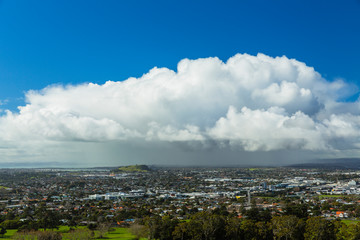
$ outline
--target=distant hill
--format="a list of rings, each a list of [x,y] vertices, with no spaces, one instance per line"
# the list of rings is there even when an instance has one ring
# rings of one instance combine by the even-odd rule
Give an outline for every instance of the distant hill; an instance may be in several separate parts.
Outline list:
[[[114,170],[115,173],[128,172],[148,172],[152,170],[146,165],[130,165],[128,166],[123,166],[118,168]]]
[[[302,168],[308,168],[337,169],[360,169],[360,158],[339,158],[335,159],[325,159],[315,160],[311,162],[305,163],[288,165],[287,167]]]

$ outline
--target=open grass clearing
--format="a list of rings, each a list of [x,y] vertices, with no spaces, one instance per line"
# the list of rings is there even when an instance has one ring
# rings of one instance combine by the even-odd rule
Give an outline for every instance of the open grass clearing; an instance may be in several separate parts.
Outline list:
[[[360,222],[360,220],[352,220],[348,219],[344,219],[340,221],[346,224],[346,225],[355,224],[359,222]]]

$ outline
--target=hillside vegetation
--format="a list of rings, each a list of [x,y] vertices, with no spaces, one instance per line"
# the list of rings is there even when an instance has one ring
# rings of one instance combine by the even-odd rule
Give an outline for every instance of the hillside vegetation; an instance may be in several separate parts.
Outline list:
[[[145,165],[130,165],[128,166],[124,166],[120,167],[113,172],[115,172],[119,173],[120,172],[148,172],[152,170],[147,166]]]

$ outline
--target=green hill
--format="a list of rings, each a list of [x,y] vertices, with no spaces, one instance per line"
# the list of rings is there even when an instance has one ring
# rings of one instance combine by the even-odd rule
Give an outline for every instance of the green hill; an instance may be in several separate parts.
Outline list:
[[[148,172],[152,170],[147,166],[145,165],[131,165],[129,166],[124,166],[120,167],[113,172],[119,173],[122,172]]]

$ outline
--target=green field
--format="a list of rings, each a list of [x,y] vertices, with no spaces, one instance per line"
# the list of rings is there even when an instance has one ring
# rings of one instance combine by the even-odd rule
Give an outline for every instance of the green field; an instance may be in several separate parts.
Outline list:
[[[338,198],[346,196],[347,195],[337,195],[333,194],[335,195],[319,195],[319,199],[328,198]]]
[[[106,239],[120,239],[127,240],[136,239],[133,237],[135,236],[130,233],[128,228],[116,228],[115,231],[110,232],[106,235]]]
[[[124,240],[130,240],[135,239],[135,236],[131,234],[128,228],[114,228],[114,231],[111,231],[106,234],[104,239],[110,239],[117,240],[115,239]],[[7,232],[1,240],[11,240],[13,235],[18,231],[16,230],[7,230]],[[66,235],[70,233],[67,232],[71,229],[69,227],[65,226],[61,226],[57,231],[61,232],[63,235],[63,239],[66,239]],[[79,229],[84,228],[84,229],[87,227],[79,227]],[[99,238],[94,238],[97,239],[101,239]],[[95,230],[95,234],[96,236],[96,232]]]
[[[344,219],[340,221],[346,224],[346,225],[355,224],[359,222],[360,222],[360,220],[352,220]]]
[[[2,237],[4,238],[0,238],[2,240],[10,240],[13,235],[16,234],[14,233],[18,231],[16,230],[7,230],[7,233]]]

